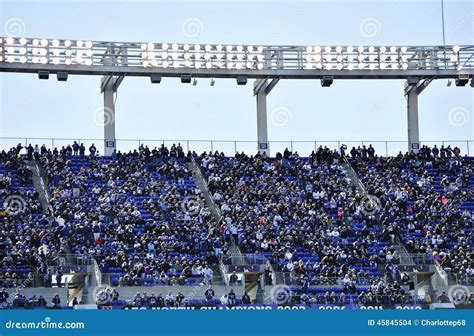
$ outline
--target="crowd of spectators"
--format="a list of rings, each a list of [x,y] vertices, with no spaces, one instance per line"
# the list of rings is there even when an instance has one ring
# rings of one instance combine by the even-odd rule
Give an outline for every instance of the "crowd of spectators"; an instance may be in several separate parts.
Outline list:
[[[165,295],[158,293],[157,294],[144,292],[142,293],[138,292],[133,298],[122,299],[116,289],[108,288],[97,293],[96,301],[99,305],[127,307],[132,308],[176,308],[181,307],[204,306],[214,305],[229,306],[244,305],[252,303],[249,295],[246,291],[239,299],[233,289],[230,289],[228,293],[223,294],[220,298],[216,296],[213,288],[210,284],[203,292],[196,295],[193,293],[187,297],[181,292],[174,293],[170,291]]]
[[[472,244],[472,231],[474,215],[474,161],[470,158],[461,156],[459,148],[423,146],[418,153],[399,154],[395,157],[353,157],[351,161],[368,193],[375,196],[380,202],[379,221],[385,232],[402,242],[409,253],[422,253],[434,258],[450,274],[455,275],[460,283],[471,284],[474,277],[474,268]]]
[[[208,180],[209,189],[223,216],[223,230],[228,231],[243,252],[248,253],[265,254],[282,272],[289,272],[293,282],[316,281],[329,278],[342,277],[348,274],[361,277],[373,275],[377,275],[376,264],[385,260],[386,255],[394,252],[384,243],[381,234],[374,221],[361,215],[360,194],[347,176],[341,162],[340,153],[321,147],[307,158],[301,158],[287,149],[282,154],[278,153],[274,159],[259,155],[253,156],[238,153],[233,157],[227,157],[222,153],[204,153],[197,159]]]
[[[30,168],[20,154],[21,145],[0,153],[0,200],[15,194],[24,202],[21,212],[1,218],[0,243],[0,286],[13,287],[33,285],[35,271],[52,278],[46,261],[65,251],[95,257],[103,274],[110,274],[113,284],[124,286],[151,285],[213,284],[213,268],[234,242],[242,252],[263,255],[294,284],[301,286],[301,296],[310,301],[337,300],[331,292],[313,296],[303,291],[313,285],[343,283],[343,287],[363,303],[380,299],[399,302],[405,295],[395,282],[381,283],[378,265],[396,262],[398,255],[393,245],[401,241],[409,253],[423,253],[434,259],[461,283],[469,284],[474,276],[472,244],[474,160],[461,156],[460,148],[423,146],[418,154],[408,153],[390,157],[376,156],[373,146],[332,150],[322,146],[305,159],[287,149],[274,158],[238,153],[232,158],[221,153],[185,154],[181,146],[150,148],[144,145],[128,153],[117,152],[111,157],[100,157],[95,146],[90,145],[88,156],[83,144],[75,143],[57,150],[28,145],[26,158],[39,161],[47,175],[54,218],[44,215],[39,198],[32,185]],[[207,179],[209,190],[222,215],[222,222],[215,221],[187,165],[193,155]],[[367,190],[361,192],[348,176],[342,160],[346,155]],[[372,194],[380,204],[368,214],[363,199]],[[362,278],[371,288],[364,292],[352,292]],[[221,303],[230,298],[216,299]]]
[[[90,149],[90,155],[84,156],[80,151],[76,152],[74,145],[51,151],[43,148],[40,159],[48,178],[53,194],[51,201],[56,218],[68,232],[68,243],[74,253],[94,256],[98,261],[102,272],[116,274],[113,279],[114,284],[130,285],[187,283],[194,276],[208,282],[212,281],[208,266],[216,263],[219,256],[215,251],[215,244],[221,244],[220,252],[228,250],[199,189],[195,185],[190,171],[186,165],[187,158],[179,145],[173,145],[169,150],[164,146],[150,150],[146,145],[128,153],[117,153],[110,157],[97,157],[95,149]]]
[[[39,198],[39,194],[34,189],[32,181],[32,170],[19,153],[24,147],[20,144],[7,151],[0,151],[0,201],[3,206],[3,212],[0,218],[0,286],[9,288],[16,287],[30,287],[35,285],[34,272],[47,273],[47,261],[55,258],[61,249],[62,243],[62,235],[47,216],[42,214],[43,210]]]
[[[56,293],[51,299],[50,305],[47,301],[41,294],[37,296],[34,294],[28,297],[24,294],[20,288],[17,289],[13,295],[10,295],[4,287],[0,292],[0,308],[3,309],[13,308],[14,309],[22,308],[26,309],[47,308],[51,308],[58,309],[62,308],[60,295]]]

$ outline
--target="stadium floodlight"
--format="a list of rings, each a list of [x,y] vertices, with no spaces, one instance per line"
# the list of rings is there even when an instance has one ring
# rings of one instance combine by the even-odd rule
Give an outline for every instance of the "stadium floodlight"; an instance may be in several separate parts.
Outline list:
[[[468,83],[469,79],[469,75],[459,75],[455,80],[455,85],[458,87],[462,87],[466,85]]]
[[[38,74],[38,78],[41,79],[49,79],[49,71],[39,71]]]
[[[333,76],[323,76],[321,79],[321,86],[324,87],[330,87],[332,85],[334,78]]]
[[[236,81],[238,86],[239,85],[246,85],[248,81],[248,77],[246,76],[237,76]]]
[[[370,53],[374,53],[375,51],[375,47],[374,46],[370,46],[368,49],[368,50]]]
[[[67,81],[68,77],[68,73],[66,72],[58,72],[57,75],[57,80],[60,81]]]
[[[453,48],[453,52],[456,53],[458,53],[460,51],[460,47],[458,46],[454,46]]]
[[[352,46],[348,46],[346,49],[348,53],[352,53],[353,51],[353,47]]]
[[[183,83],[187,84],[191,83],[192,78],[191,75],[181,75],[181,83]]]
[[[19,41],[21,45],[25,45],[27,42],[26,38],[21,38]]]

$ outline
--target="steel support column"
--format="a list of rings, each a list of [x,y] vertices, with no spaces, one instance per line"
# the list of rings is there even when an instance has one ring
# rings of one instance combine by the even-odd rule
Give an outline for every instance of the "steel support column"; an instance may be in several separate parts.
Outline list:
[[[257,132],[258,146],[258,150],[261,155],[265,154],[268,156],[270,155],[270,151],[268,139],[267,114],[267,102],[266,104],[267,95],[263,89],[256,95],[257,107]]]
[[[103,116],[104,136],[104,156],[111,156],[116,149],[115,124],[115,111],[114,92],[115,94],[114,85],[114,81],[112,77],[105,85],[103,88],[104,100]]]
[[[408,92],[407,97],[407,112],[408,146],[408,152],[412,151],[417,153],[420,147],[419,130],[418,105],[418,93],[416,89],[413,89]]]

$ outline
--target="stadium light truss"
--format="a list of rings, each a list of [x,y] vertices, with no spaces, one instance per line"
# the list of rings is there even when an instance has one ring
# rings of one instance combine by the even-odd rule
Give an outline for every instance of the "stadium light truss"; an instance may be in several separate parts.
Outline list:
[[[406,79],[405,92],[407,98],[408,150],[418,151],[420,145],[418,115],[418,96],[433,80],[445,78],[454,79],[457,86],[463,86],[474,77],[474,45],[448,46],[277,46],[194,44],[142,42],[110,42],[36,38],[0,37],[0,72],[38,73],[40,78],[49,78],[50,73],[57,74],[59,80],[66,81],[68,75],[102,75],[101,90],[104,94],[104,121],[104,141],[105,155],[111,155],[116,148],[115,129],[115,104],[114,95],[125,76],[136,76],[149,77],[152,83],[160,83],[162,77],[179,77],[183,83],[191,83],[191,79],[210,77],[212,87],[216,78],[235,78],[238,85],[244,85],[249,77],[255,79],[253,91],[257,104],[257,131],[258,149],[260,153],[270,153],[267,126],[266,97],[281,79],[321,79],[321,85],[329,87],[334,79]]]
[[[422,78],[451,78],[461,73],[474,75],[474,46],[273,46],[194,44],[139,42],[110,42],[29,38],[4,37],[0,39],[0,71],[33,72],[44,70],[53,73],[64,70],[70,74],[103,75],[149,76],[155,74],[170,77],[177,77],[189,73],[196,77],[206,77],[221,78],[243,76],[251,78],[262,78],[274,76],[281,76],[285,78],[318,78],[329,75],[337,79],[358,79],[375,78],[379,79],[404,78],[411,76],[418,76]]]

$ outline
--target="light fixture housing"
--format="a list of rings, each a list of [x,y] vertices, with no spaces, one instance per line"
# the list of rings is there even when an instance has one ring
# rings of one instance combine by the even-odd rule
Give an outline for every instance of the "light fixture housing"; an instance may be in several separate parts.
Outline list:
[[[49,71],[39,71],[38,74],[38,78],[41,79],[49,79]]]
[[[324,87],[330,87],[332,84],[334,80],[334,77],[332,76],[323,76],[321,79],[321,86]]]
[[[191,83],[192,77],[191,75],[181,75],[181,83],[183,83],[187,84]]]
[[[68,73],[66,72],[58,72],[57,75],[57,80],[59,81],[63,81],[63,82],[67,81],[68,77]]]
[[[246,76],[237,76],[236,81],[238,86],[239,85],[246,85],[248,81],[248,77]]]
[[[160,84],[162,79],[163,78],[159,75],[152,75],[150,78],[150,82],[153,84]]]

